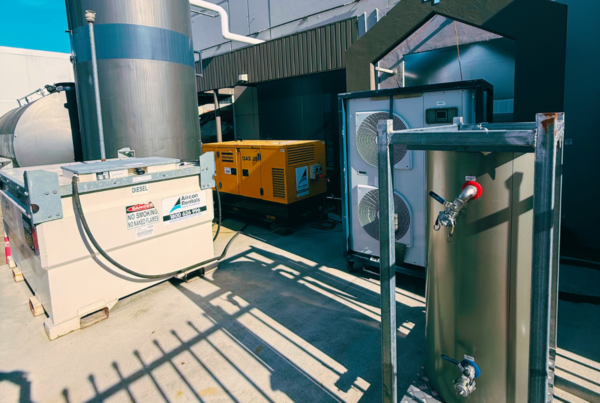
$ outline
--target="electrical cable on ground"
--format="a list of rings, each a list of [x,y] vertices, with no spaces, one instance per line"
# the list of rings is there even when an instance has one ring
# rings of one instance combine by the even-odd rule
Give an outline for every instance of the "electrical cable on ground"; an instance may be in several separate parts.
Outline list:
[[[119,269],[133,276],[148,279],[165,279],[195,269],[212,262],[221,260],[222,258],[226,256],[228,249],[233,241],[240,233],[240,231],[236,232],[234,236],[227,243],[221,255],[192,265],[176,271],[154,275],[150,275],[136,272],[124,266],[117,262],[106,253],[98,243],[91,232],[82,208],[78,187],[78,176],[73,176],[72,182],[73,192],[73,196],[78,215],[85,233],[94,247],[106,260]],[[221,223],[219,218],[219,228]]]

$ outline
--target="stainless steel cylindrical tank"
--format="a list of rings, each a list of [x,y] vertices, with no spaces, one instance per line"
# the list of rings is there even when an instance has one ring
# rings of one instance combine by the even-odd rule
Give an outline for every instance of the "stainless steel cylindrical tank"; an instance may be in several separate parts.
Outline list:
[[[533,213],[532,215],[534,154],[451,152],[428,152],[428,189],[451,201],[460,193],[462,185],[468,177],[476,177],[484,192],[479,199],[470,201],[459,215],[451,242],[446,241],[450,229],[442,226],[437,232],[433,227],[442,205],[432,199],[428,202],[428,235],[429,243],[426,298],[427,302],[426,332],[427,342],[426,372],[432,385],[446,403],[472,402],[487,403],[515,403],[527,401],[528,376]],[[476,390],[465,398],[456,396],[453,381],[462,375],[458,367],[441,358],[442,353],[459,361],[472,358],[482,371],[476,382]]]
[[[51,94],[8,112],[0,118],[0,156],[12,159],[14,167],[25,167],[82,161],[81,155],[79,125],[73,83],[59,83],[55,85],[61,89]]]
[[[92,10],[96,12],[94,27],[103,125],[107,158],[117,158],[117,150],[124,147],[132,147],[138,156],[160,156],[187,159],[199,158],[200,150],[200,138],[189,0],[66,0],[69,28],[72,33],[72,50],[82,121],[84,160],[100,159],[100,153],[88,24],[85,18],[85,10]]]

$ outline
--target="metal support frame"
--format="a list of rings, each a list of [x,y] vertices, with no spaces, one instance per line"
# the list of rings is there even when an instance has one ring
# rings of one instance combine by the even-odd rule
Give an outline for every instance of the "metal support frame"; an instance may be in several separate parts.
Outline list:
[[[549,369],[549,349],[553,340],[552,323],[556,323],[556,316],[551,320],[553,304],[557,297],[552,295],[557,288],[552,285],[558,282],[558,250],[560,235],[560,193],[562,189],[562,165],[557,162],[562,162],[564,131],[564,114],[537,114],[536,119],[538,136],[535,154],[534,191],[533,208],[533,241],[532,276],[529,370],[529,402],[544,402],[548,400],[548,391]]]
[[[384,402],[396,402],[397,395],[396,370],[396,334],[394,264],[394,221],[390,207],[393,203],[393,190],[391,186],[391,172],[390,147],[394,144],[405,144],[408,149],[419,150],[500,152],[535,152],[533,216],[533,232],[530,343],[528,403],[545,402],[553,397],[548,395],[549,373],[549,353],[555,342],[556,322],[556,307],[558,272],[558,250],[560,239],[560,212],[564,126],[564,113],[536,114],[536,123],[521,123],[462,125],[462,118],[455,118],[454,125],[421,129],[393,131],[393,120],[387,120],[378,122],[378,172],[379,178],[381,283],[383,391]]]
[[[392,174],[393,164],[392,150],[389,133],[393,132],[393,120],[378,121],[378,154],[379,182],[380,254],[381,314],[382,346],[382,356],[383,402],[397,403],[397,353],[395,284],[395,236],[394,213],[394,195]]]

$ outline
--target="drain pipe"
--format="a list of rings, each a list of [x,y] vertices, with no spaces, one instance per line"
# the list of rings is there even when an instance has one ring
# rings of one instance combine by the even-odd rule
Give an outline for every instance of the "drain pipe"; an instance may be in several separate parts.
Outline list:
[[[213,92],[214,109],[215,115],[216,133],[217,137],[217,141],[218,143],[223,142],[222,135],[221,119],[219,110],[218,91],[216,88]]]
[[[199,0],[190,0],[190,5],[213,11],[217,12],[220,15],[221,19],[222,36],[226,39],[251,44],[259,44],[265,42],[264,40],[256,39],[241,35],[230,33],[228,26],[229,21],[227,13],[223,8],[207,1]]]
[[[94,83],[94,87],[96,106],[99,136],[101,158],[102,162],[106,160],[104,137],[101,107],[98,74],[98,70],[96,54],[94,31],[94,24],[96,16],[96,12],[91,10],[85,10],[85,17],[88,22],[90,39],[91,52]]]

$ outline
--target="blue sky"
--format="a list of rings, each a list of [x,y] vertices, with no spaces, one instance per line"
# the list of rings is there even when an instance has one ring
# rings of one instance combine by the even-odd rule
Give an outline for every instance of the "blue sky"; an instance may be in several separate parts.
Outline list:
[[[64,0],[0,0],[0,46],[70,53],[70,47],[68,34],[64,32],[68,29]]]

